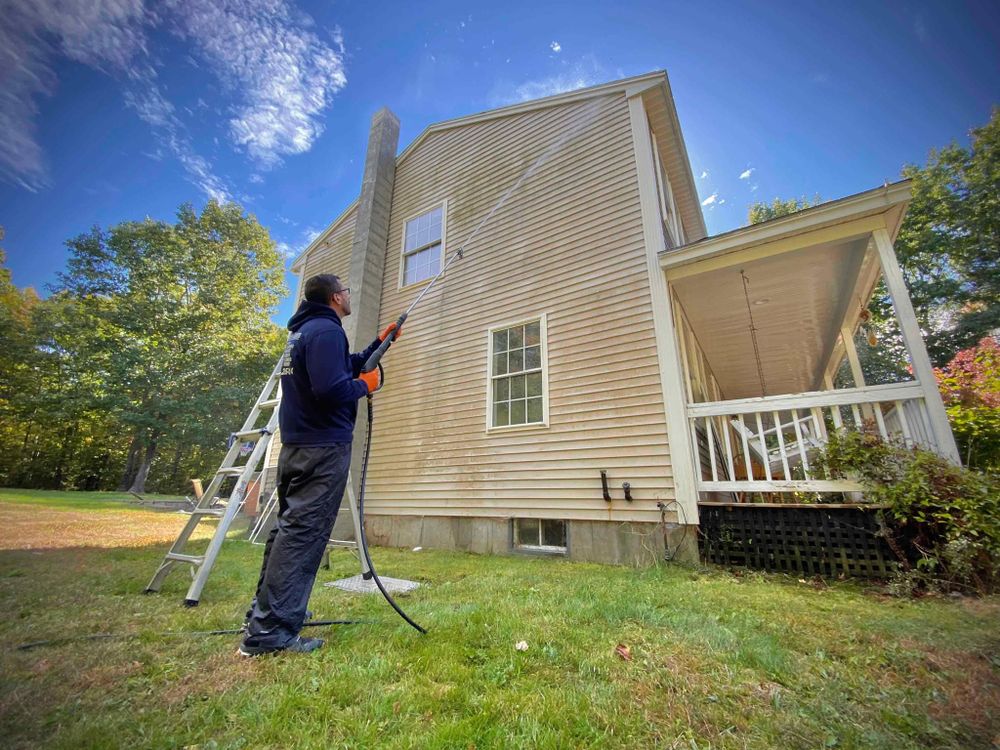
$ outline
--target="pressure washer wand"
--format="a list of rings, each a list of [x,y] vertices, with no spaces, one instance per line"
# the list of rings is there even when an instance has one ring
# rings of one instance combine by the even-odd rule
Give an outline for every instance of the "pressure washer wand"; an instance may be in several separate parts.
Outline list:
[[[429,291],[455,260],[463,257],[464,243],[451,257],[442,269],[430,282],[399,317],[396,322],[396,327],[372,354],[365,363],[362,369],[365,373],[373,371],[378,365],[382,357],[396,338],[409,314]]]

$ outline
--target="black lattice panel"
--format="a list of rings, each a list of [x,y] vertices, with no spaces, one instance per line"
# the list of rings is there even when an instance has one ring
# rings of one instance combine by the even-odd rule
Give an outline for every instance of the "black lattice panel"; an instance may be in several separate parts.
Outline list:
[[[704,561],[727,566],[742,566],[776,572],[834,577],[842,574],[855,577],[886,578],[896,570],[895,559],[885,539],[879,535],[877,509],[872,506],[834,505],[792,505],[699,503],[700,549]]]

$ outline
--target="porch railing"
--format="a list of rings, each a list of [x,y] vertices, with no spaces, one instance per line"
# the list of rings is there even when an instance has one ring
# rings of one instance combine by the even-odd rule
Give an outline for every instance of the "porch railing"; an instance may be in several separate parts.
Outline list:
[[[883,438],[936,449],[923,391],[917,382],[691,404],[687,408],[693,444],[700,463],[698,489],[702,492],[848,492],[862,489],[856,481],[826,478],[816,463],[816,454],[826,443],[831,429],[876,429]]]

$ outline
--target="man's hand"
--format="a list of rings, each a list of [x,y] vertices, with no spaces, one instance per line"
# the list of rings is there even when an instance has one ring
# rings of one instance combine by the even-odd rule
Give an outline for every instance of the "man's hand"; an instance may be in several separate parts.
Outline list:
[[[362,372],[358,379],[365,383],[368,389],[368,393],[369,395],[375,392],[381,385],[381,369],[377,367],[369,373]]]
[[[379,334],[378,338],[381,343],[383,341],[397,329],[397,322],[392,322]],[[401,335],[401,329],[400,327],[397,333],[396,332],[395,340],[399,339]]]

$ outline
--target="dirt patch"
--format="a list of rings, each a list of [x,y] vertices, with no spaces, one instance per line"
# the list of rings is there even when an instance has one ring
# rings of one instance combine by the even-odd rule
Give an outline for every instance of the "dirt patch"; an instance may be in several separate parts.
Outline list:
[[[0,504],[0,550],[69,548],[74,547],[138,547],[174,541],[189,517],[183,514],[133,510],[119,512],[112,510],[91,511],[55,510],[30,505]],[[196,538],[206,536],[215,525],[205,524],[196,533]]]
[[[988,654],[978,652],[936,648],[908,640],[901,644],[920,653],[922,669],[918,669],[917,674],[909,676],[929,687],[933,687],[941,696],[929,703],[928,712],[936,721],[960,723],[966,727],[974,738],[985,747],[1000,746],[1000,671],[992,664]]]

